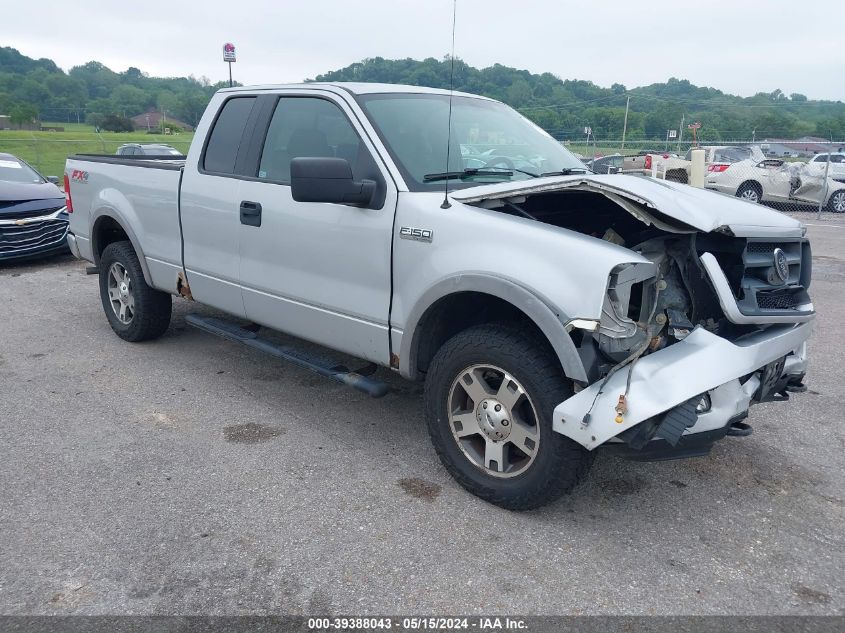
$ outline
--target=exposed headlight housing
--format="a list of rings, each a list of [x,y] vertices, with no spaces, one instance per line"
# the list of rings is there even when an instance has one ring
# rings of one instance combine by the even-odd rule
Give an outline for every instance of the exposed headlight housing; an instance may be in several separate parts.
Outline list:
[[[611,358],[623,358],[633,349],[643,344],[649,335],[645,324],[655,298],[654,287],[657,271],[656,265],[650,262],[622,264],[614,268],[609,277],[597,337],[600,349]]]

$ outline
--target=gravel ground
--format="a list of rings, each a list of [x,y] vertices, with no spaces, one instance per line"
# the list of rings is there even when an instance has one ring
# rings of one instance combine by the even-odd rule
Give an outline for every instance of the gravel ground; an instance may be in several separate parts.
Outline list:
[[[381,372],[395,389],[378,401],[250,350],[185,327],[186,312],[207,310],[180,300],[169,332],[155,343],[127,345],[111,333],[98,299],[96,277],[84,274],[84,264],[69,258],[0,268],[0,433],[0,614],[193,614],[285,613],[328,614],[483,613],[548,614],[845,614],[843,519],[845,433],[839,419],[845,388],[845,298],[845,218],[804,214],[814,246],[813,296],[820,314],[811,346],[810,390],[786,403],[761,404],[752,412],[753,436],[721,441],[708,458],[643,465],[600,456],[587,482],[570,496],[542,510],[515,514],[481,502],[453,483],[430,448],[421,411],[421,388]]]

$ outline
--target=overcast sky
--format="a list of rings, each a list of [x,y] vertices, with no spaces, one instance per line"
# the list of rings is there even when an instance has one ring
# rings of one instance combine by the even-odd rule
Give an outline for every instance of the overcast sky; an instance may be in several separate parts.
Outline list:
[[[606,87],[617,81],[631,87],[664,81],[673,76],[745,96],[778,88],[789,94],[797,91],[813,98],[845,100],[845,51],[840,32],[845,22],[845,0],[728,0],[685,2],[678,0],[458,0],[456,55],[472,65],[482,67],[497,63],[568,78],[586,79]],[[233,66],[235,79],[245,84],[294,82],[370,57],[401,58],[444,57],[450,50],[452,0],[298,0],[213,0],[118,2],[111,0],[39,0],[31,9],[5,10],[0,25],[0,45],[15,47],[28,56],[51,58],[64,69],[95,59],[120,72],[132,65],[154,76],[208,76],[213,82],[228,77],[221,50],[227,40],[237,45],[238,62]]]

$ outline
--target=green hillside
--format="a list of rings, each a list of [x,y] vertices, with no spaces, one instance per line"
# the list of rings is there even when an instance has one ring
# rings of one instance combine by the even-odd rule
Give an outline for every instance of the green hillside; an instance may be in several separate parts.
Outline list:
[[[604,88],[584,80],[563,80],[550,73],[536,74],[497,64],[481,70],[455,59],[454,89],[484,95],[501,100],[518,109],[556,137],[562,139],[584,140],[583,129],[588,125],[599,139],[621,139],[626,101],[630,96],[630,106],[627,139],[663,140],[668,129],[678,129],[680,122],[701,121],[703,140],[745,140],[764,137],[791,138],[807,135],[845,139],[845,106],[842,102],[814,101],[801,94],[786,95],[780,90],[744,98],[727,94],[714,88],[698,87],[686,80],[671,78],[667,82],[629,89],[620,83]],[[319,81],[348,81],[402,83],[443,88],[449,88],[450,63],[448,59],[396,60],[373,58],[315,77]],[[585,66],[578,71],[588,73],[589,67]]]
[[[671,78],[667,82],[629,89],[619,83],[606,88],[584,80],[563,80],[550,73],[536,74],[497,64],[480,70],[456,58],[454,84],[456,89],[490,96],[513,105],[559,139],[583,140],[583,127],[590,126],[595,137],[606,140],[621,139],[626,100],[631,98],[627,139],[663,141],[668,129],[678,129],[683,122],[701,121],[703,140],[743,140],[768,137],[791,138],[807,135],[845,139],[845,103],[814,100],[799,94],[786,95],[778,89],[746,98],[730,95],[714,88],[699,87],[686,80]],[[207,78],[184,77],[154,78],[133,67],[118,74],[95,60],[63,72],[52,60],[28,58],[12,48],[0,48],[0,114],[13,114],[18,122],[32,118],[61,123],[95,122],[105,115],[133,116],[153,107],[164,111],[171,117],[196,125],[209,99],[223,83],[211,84]],[[449,86],[450,61],[430,58],[425,60],[372,58],[315,77],[319,81],[354,81],[400,83],[445,88]],[[589,73],[589,65],[578,68],[578,72]]]

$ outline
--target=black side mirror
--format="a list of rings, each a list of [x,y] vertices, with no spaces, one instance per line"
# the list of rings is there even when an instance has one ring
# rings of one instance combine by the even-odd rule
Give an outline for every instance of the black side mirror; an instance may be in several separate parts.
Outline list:
[[[348,204],[366,206],[371,203],[376,190],[376,182],[369,180],[354,181],[351,167],[347,159],[332,157],[299,157],[291,160],[291,191],[293,199],[298,202],[319,202]]]
[[[58,184],[60,179],[56,176],[47,176],[47,181],[53,184]]]

